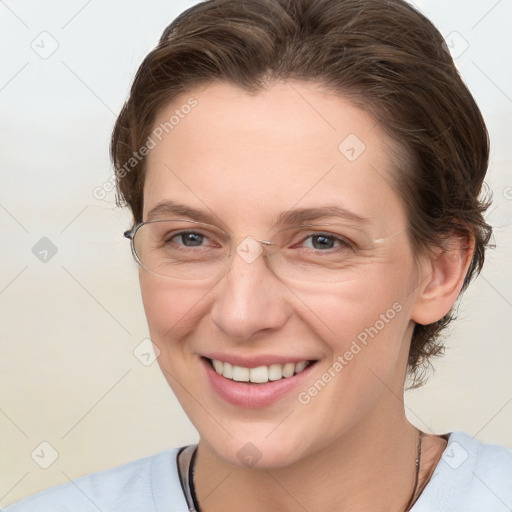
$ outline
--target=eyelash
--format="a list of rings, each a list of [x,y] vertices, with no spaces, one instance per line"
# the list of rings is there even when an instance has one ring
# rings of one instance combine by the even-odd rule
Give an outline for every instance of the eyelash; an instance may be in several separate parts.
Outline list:
[[[343,237],[329,233],[319,232],[315,232],[309,234],[301,240],[300,244],[304,244],[305,241],[314,237],[324,237],[331,240],[336,244],[338,244],[338,249],[345,249],[347,248],[352,249],[354,248],[353,244]],[[321,252],[328,252],[326,251],[322,251],[311,246],[311,249]],[[336,247],[331,248],[336,250]]]
[[[195,247],[203,247],[204,245],[202,244],[198,246],[188,246],[183,243],[183,238],[188,235],[196,235],[204,239],[208,240],[209,238],[208,236],[199,232],[193,231],[182,231],[171,235],[173,236],[168,236],[164,237],[164,241],[167,245],[167,243],[176,243],[180,246],[186,249],[192,249]],[[181,243],[174,242],[175,240],[181,238]]]
[[[308,240],[314,237],[324,237],[331,240],[336,244],[337,244],[337,249],[354,249],[354,244],[345,238],[331,233],[319,232],[311,232],[297,243],[292,246],[295,247],[299,244],[304,244]],[[173,235],[164,241],[167,243],[171,242],[177,238],[182,238],[182,243],[177,245],[189,248],[190,246],[186,246],[183,242],[183,237],[191,234],[200,236],[204,239],[209,240],[208,236],[199,232],[191,231],[184,231],[173,234]],[[310,249],[320,252],[327,252],[336,248],[334,247],[324,251],[310,247]],[[193,247],[201,247],[205,246],[202,244],[197,246],[191,246]]]

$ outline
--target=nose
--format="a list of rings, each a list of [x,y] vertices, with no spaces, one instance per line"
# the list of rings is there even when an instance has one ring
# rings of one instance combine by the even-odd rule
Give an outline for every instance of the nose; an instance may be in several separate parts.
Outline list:
[[[247,244],[241,243],[232,257],[230,269],[216,287],[216,293],[211,311],[213,322],[229,338],[238,341],[247,341],[263,332],[269,333],[278,329],[285,324],[290,315],[291,305],[286,299],[287,288],[275,275],[268,266],[259,246],[254,240]]]

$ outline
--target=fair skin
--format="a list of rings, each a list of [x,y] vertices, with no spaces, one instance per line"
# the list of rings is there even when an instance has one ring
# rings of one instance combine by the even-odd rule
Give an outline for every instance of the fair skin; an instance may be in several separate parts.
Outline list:
[[[402,202],[391,182],[394,171],[389,149],[392,143],[371,117],[338,95],[328,94],[310,82],[277,83],[253,95],[223,83],[191,91],[199,105],[155,146],[148,157],[143,219],[168,217],[149,213],[157,204],[170,200],[211,215],[209,222],[229,232],[235,248],[246,236],[267,240],[280,214],[301,208],[338,206],[367,219],[362,225],[334,217],[321,219],[367,240],[388,239],[376,245],[369,265],[364,255],[354,261],[342,283],[297,282],[276,277],[262,255],[249,264],[235,253],[227,275],[204,281],[166,279],[140,269],[142,296],[152,339],[161,352],[158,360],[165,376],[200,435],[194,482],[202,512],[291,510],[402,511],[413,490],[418,430],[407,421],[402,400],[408,353],[414,322],[431,323],[447,313],[458,296],[472,251],[455,240],[447,251],[437,251],[434,258],[423,257],[416,265],[406,231],[407,216]],[[251,407],[229,402],[210,385],[204,358],[215,355],[219,359],[237,357],[250,368],[266,362],[314,361],[298,385],[265,406]],[[298,393],[309,389],[350,347],[360,334],[394,306],[398,311],[316,396],[306,404],[298,402]],[[430,434],[424,438],[420,486],[427,483],[447,442]],[[360,156],[351,162],[337,147],[351,133],[366,145]],[[166,121],[188,96],[176,98],[158,114],[155,125]],[[257,463],[249,468],[239,455],[249,442],[258,450]],[[250,395],[249,387],[267,384],[239,384]]]

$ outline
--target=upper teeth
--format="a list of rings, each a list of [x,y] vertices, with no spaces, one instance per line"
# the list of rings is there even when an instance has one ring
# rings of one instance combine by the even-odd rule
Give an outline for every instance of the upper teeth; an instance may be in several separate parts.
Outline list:
[[[213,366],[217,373],[229,379],[242,382],[263,383],[270,381],[275,381],[284,378],[290,377],[303,371],[308,364],[308,360],[297,363],[274,364],[267,366],[261,366],[253,368],[248,368],[235,365],[217,360],[212,360]]]

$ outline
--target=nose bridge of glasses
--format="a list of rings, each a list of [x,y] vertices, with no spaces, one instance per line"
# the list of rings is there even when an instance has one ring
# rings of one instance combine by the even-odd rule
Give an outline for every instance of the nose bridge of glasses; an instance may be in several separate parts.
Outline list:
[[[248,264],[254,263],[262,253],[266,252],[267,248],[268,247],[277,245],[277,243],[266,240],[258,239],[251,235],[247,236],[241,241],[236,245],[235,253],[244,261]]]

